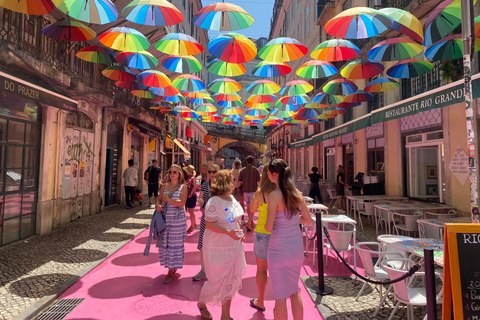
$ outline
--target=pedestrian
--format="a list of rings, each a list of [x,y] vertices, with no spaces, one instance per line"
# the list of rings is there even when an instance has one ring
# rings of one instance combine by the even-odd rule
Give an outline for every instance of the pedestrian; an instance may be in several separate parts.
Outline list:
[[[148,208],[152,208],[156,201],[158,197],[159,185],[163,184],[160,182],[162,169],[158,167],[158,163],[157,159],[152,159],[152,165],[148,167],[144,174],[144,179],[148,184],[148,188],[149,204]],[[152,199],[153,196],[153,201]]]
[[[249,232],[254,229],[253,214],[249,208],[251,201],[252,203],[254,193],[256,192],[260,178],[260,174],[257,168],[252,165],[254,160],[252,156],[246,156],[246,167],[240,170],[240,174],[238,180],[242,186],[245,204],[247,209],[248,220],[245,226]]]
[[[262,162],[259,162],[259,165],[258,170],[260,174],[261,175],[263,171],[264,166],[263,166]]]
[[[203,238],[205,231],[206,227],[205,220],[205,206],[210,198],[210,192],[211,186],[214,182],[215,174],[220,170],[219,166],[215,164],[211,164],[208,168],[208,179],[202,184],[199,195],[198,203],[200,207],[200,210],[202,213],[198,243],[196,248],[200,251],[201,265],[201,269],[194,277],[193,275],[193,280],[198,281],[206,278],[205,267],[204,263],[203,250]]]
[[[259,187],[255,193],[253,200],[250,206],[250,211],[253,212],[259,211],[257,224],[255,230],[254,245],[253,254],[255,255],[257,267],[256,276],[256,281],[258,297],[250,300],[250,306],[260,311],[265,311],[264,296],[265,298],[265,290],[267,283],[267,272],[268,268],[267,259],[267,255],[270,238],[271,233],[265,230],[265,224],[267,217],[267,201],[269,194],[277,188],[276,184],[270,181],[268,177],[268,162],[264,167],[261,176]]]
[[[134,197],[137,185],[138,176],[138,172],[136,168],[134,166],[134,161],[135,160],[132,159],[128,160],[128,168],[124,170],[123,176],[124,180],[124,184],[126,199],[127,209],[132,208],[134,205]]]
[[[298,283],[304,258],[303,236],[298,224],[311,224],[312,220],[309,211],[301,193],[295,186],[292,172],[283,159],[273,159],[268,166],[268,177],[278,188],[267,197],[267,219],[265,225],[265,230],[271,232],[271,236],[267,255],[268,267],[275,301],[274,318],[278,320],[284,320],[288,319],[286,299],[290,298],[294,320],[303,319],[303,305],[299,291]]]
[[[242,186],[239,182],[238,180],[241,168],[241,160],[238,159],[234,161],[234,167],[232,171],[232,173],[234,180],[234,184],[235,188],[233,192],[233,195],[237,201],[238,201],[242,208],[243,210],[244,208],[244,201],[243,190]]]
[[[322,198],[319,185],[319,182],[322,177],[318,172],[318,168],[316,167],[312,167],[308,174],[305,176],[310,179],[311,184],[310,186],[309,197],[312,198],[315,203],[319,203],[322,204]],[[318,202],[316,202],[316,197],[318,198]]]
[[[208,181],[208,165],[207,163],[203,163],[200,168],[200,172],[201,180],[200,185],[202,185],[207,179]]]
[[[339,212],[345,212],[345,210],[343,210],[343,205],[345,193],[344,189],[346,185],[347,186],[349,185],[345,183],[345,180],[344,169],[343,165],[339,165],[337,170],[336,183],[336,193],[338,197],[336,203],[334,204],[334,208],[337,207]]]
[[[191,159],[188,158],[184,159],[184,160],[182,164],[183,167],[187,167],[186,166],[190,165],[190,160]]]
[[[173,276],[179,269],[183,268],[185,251],[184,244],[186,233],[186,224],[185,205],[187,198],[187,189],[185,186],[183,171],[180,166],[173,164],[168,171],[168,177],[165,184],[161,187],[162,201],[162,205],[156,208],[160,213],[163,209],[165,216],[166,229],[162,232],[161,245],[158,249],[160,265],[164,266],[169,269],[168,273],[163,282],[165,284],[172,282]]]
[[[246,269],[245,253],[243,248],[244,234],[238,223],[243,211],[239,204],[231,194],[234,188],[233,183],[233,177],[230,170],[223,170],[216,173],[215,178],[210,191],[211,197],[207,203],[205,210],[206,228],[203,248],[207,279],[201,290],[198,305],[201,315],[203,319],[213,319],[205,304],[207,303],[222,305],[222,310],[221,320],[231,320],[230,311],[231,302],[242,287],[242,276]]]
[[[232,164],[232,171],[235,167],[235,163],[236,161],[240,161],[241,164],[241,160],[239,158],[235,158],[234,162]]]
[[[186,210],[188,210],[190,217],[191,222],[191,226],[187,229],[187,233],[193,232],[196,228],[196,222],[194,210],[197,202],[197,196],[196,192],[199,187],[196,182],[196,173],[195,169],[193,165],[189,165],[183,168],[185,174],[185,178],[187,190],[187,195],[188,193],[187,200],[185,206]]]

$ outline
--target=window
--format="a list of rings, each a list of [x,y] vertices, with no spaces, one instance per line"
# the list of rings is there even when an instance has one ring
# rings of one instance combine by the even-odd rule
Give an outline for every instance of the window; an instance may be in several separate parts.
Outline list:
[[[298,39],[301,43],[302,40],[302,36],[301,38],[302,34],[301,32],[302,22],[301,18],[300,16],[300,21],[298,25],[297,36],[297,41]]]
[[[305,16],[305,37],[307,37],[309,33],[309,6],[306,7]]]
[[[327,130],[335,127],[335,118],[330,118],[332,119],[328,119],[325,123],[325,130]]]
[[[353,107],[350,107],[346,108],[347,113],[343,114],[343,123],[349,122],[349,121],[353,120]]]
[[[367,104],[367,111],[368,113],[372,112],[372,111],[383,107],[384,105],[384,93],[382,92],[378,93],[375,93],[373,99],[368,101]]]

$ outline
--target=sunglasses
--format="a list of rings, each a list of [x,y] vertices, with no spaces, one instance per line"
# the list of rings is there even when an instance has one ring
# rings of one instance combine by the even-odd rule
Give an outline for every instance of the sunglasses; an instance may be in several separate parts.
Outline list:
[[[212,171],[209,170],[208,173],[214,174],[218,172],[216,170]]]
[[[167,173],[172,174],[176,174],[179,172],[177,171],[170,171]]]

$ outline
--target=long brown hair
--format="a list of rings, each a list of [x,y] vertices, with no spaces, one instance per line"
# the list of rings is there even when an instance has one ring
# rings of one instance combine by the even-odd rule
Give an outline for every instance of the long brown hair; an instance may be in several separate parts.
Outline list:
[[[185,184],[185,180],[182,168],[178,165],[177,164],[173,164],[169,169],[168,171],[167,170],[167,178],[166,182],[171,182],[169,173],[168,172],[169,170],[173,168],[177,169],[177,170],[179,173],[178,183],[181,184]]]
[[[259,184],[258,191],[265,195],[267,195],[274,191],[277,187],[276,184],[271,181],[268,176],[268,167],[269,167],[268,163],[263,167],[261,178]]]
[[[285,205],[287,209],[287,218],[290,219],[294,215],[299,214],[304,200],[300,197],[300,193],[296,188],[294,182],[292,173],[286,162],[282,159],[274,159],[269,162],[268,169],[271,173],[277,173],[279,177],[278,182],[278,186],[282,194]]]

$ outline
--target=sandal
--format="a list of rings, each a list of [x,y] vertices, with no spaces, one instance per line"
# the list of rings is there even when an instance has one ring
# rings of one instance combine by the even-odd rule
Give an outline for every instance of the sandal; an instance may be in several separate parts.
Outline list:
[[[194,226],[190,226],[187,230],[186,232],[189,233],[193,232],[195,229],[195,227]]]
[[[163,282],[163,284],[167,284],[172,282],[173,281],[173,277],[171,275],[167,275]]]
[[[250,306],[253,308],[258,310],[259,311],[263,312],[265,311],[265,307],[261,307],[255,304],[256,298],[252,298],[250,301]]]
[[[211,314],[208,310],[206,306],[202,307],[197,303],[197,307],[198,307],[201,314],[201,316],[203,319],[210,320],[213,318]]]

